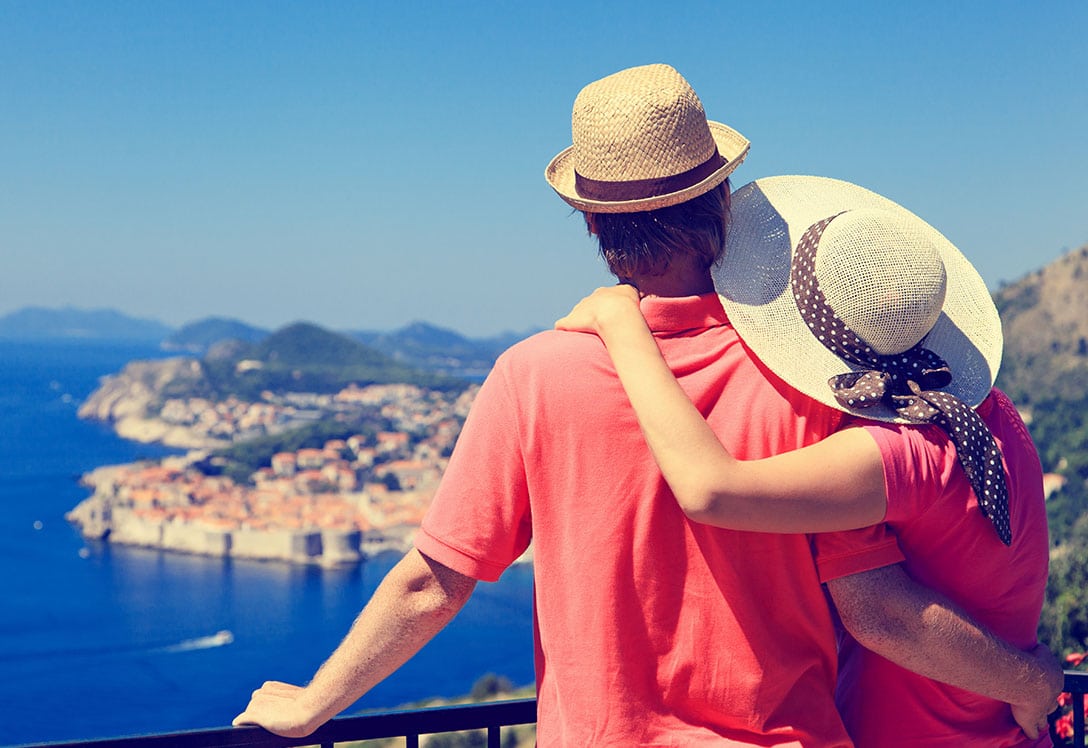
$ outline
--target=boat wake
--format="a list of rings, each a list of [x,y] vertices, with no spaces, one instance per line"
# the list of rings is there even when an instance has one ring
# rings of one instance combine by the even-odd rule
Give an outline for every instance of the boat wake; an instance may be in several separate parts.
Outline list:
[[[188,652],[215,648],[231,644],[234,640],[234,634],[228,630],[221,630],[211,635],[186,639],[173,644],[131,645],[77,648],[58,648],[45,651],[0,652],[0,663],[16,661],[62,661],[68,658],[79,657],[88,657],[137,656],[151,654],[167,654]]]
[[[234,641],[234,637],[231,631],[227,630],[220,630],[214,634],[185,640],[179,643],[160,648],[158,651],[169,653],[185,652],[189,651],[207,649],[228,645]]]

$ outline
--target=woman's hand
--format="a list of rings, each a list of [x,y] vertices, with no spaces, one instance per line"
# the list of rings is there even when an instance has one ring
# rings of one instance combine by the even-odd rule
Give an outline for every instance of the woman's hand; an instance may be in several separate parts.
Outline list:
[[[631,285],[621,284],[597,289],[578,303],[569,314],[555,322],[555,329],[601,334],[603,329],[617,320],[630,319],[632,314],[641,319],[639,304],[639,291]]]

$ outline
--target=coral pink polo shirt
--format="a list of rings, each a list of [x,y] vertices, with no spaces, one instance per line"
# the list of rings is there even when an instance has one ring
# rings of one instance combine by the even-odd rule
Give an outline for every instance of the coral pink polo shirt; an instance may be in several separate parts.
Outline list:
[[[876,440],[882,453],[888,501],[886,522],[897,534],[909,574],[921,584],[943,593],[996,635],[1025,650],[1034,645],[1048,574],[1048,533],[1039,457],[1023,422],[1006,395],[995,389],[978,409],[1001,449],[1008,481],[1013,544],[1006,548],[981,510],[947,436],[938,427],[909,427],[886,424],[865,426]],[[977,748],[1051,745],[1048,735],[1032,742],[1016,727],[1008,705],[918,676],[863,648],[847,635],[843,645],[838,699],[847,727],[859,746]]]
[[[514,346],[500,358],[478,395],[415,544],[420,552],[462,573],[486,581],[495,580],[533,542],[539,746],[803,746],[813,748],[851,745],[833,701],[836,666],[834,627],[820,580],[884,566],[902,559],[894,539],[882,527],[826,536],[760,534],[722,530],[688,521],[661,477],[601,340],[590,334],[548,331]],[[757,458],[807,445],[839,426],[840,414],[790,391],[758,368],[727,321],[716,294],[688,298],[644,300],[642,310],[680,383],[731,451],[741,459]]]

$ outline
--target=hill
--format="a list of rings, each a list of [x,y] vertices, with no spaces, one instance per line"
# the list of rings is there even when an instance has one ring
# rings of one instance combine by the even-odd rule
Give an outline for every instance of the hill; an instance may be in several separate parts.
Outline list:
[[[481,378],[489,371],[498,355],[511,345],[530,334],[507,333],[486,339],[469,339],[456,332],[424,322],[416,321],[398,330],[391,332],[357,331],[347,333],[351,337],[388,355],[396,360],[418,368],[469,378]]]
[[[1010,394],[1022,412],[1039,451],[1043,469],[1054,476],[1051,480],[1055,488],[1046,500],[1052,550],[1050,572],[1039,637],[1058,653],[1088,650],[1088,245],[1068,254],[1000,290],[993,296],[1002,318],[1005,348],[997,385]]]
[[[26,307],[0,317],[0,340],[89,340],[137,342],[158,344],[163,350],[213,359],[234,358],[239,351],[250,351],[247,345],[260,343],[271,335],[270,331],[236,319],[217,317],[210,317],[190,322],[177,329],[153,320],[136,318],[113,309],[86,310],[70,307],[58,308]],[[530,334],[505,333],[488,338],[470,339],[454,331],[418,321],[394,331],[349,331],[341,334],[386,356],[393,362],[409,369],[417,369],[460,379],[480,380],[487,374],[502,351]]]
[[[234,395],[252,400],[259,399],[262,391],[287,392],[333,393],[351,384],[362,386],[370,384],[407,383],[433,389],[462,389],[465,383],[461,379],[418,369],[397,361],[375,349],[349,337],[306,322],[299,322],[278,330],[257,343],[233,345],[228,351],[221,347],[202,361],[209,395],[218,398]]]
[[[172,332],[171,328],[155,320],[136,318],[111,309],[95,309],[91,310],[68,307],[53,309],[38,307],[27,307],[0,317],[0,338],[21,340],[46,339],[73,339],[151,342],[157,343]]]
[[[185,357],[129,362],[120,373],[107,376],[79,408],[80,417],[112,423],[117,432],[128,438],[190,448],[222,446],[247,429],[255,432],[282,431],[292,419],[310,424],[322,415],[318,404],[346,388],[377,384],[414,385],[428,392],[460,393],[469,385],[465,380],[418,370],[395,361],[389,357],[350,338],[307,323],[296,323],[276,332],[257,343],[218,344],[204,359]],[[233,400],[235,404],[290,402],[294,417],[281,412],[271,425],[262,421],[266,413],[247,425],[223,404]]]
[[[250,343],[257,342],[270,335],[268,330],[258,328],[238,320],[218,317],[211,317],[188,323],[167,337],[161,344],[164,350],[181,351],[197,354],[203,354],[215,344],[230,340],[236,340]]]
[[[1088,245],[1067,254],[1045,267],[998,291],[994,296],[1002,321],[1006,347],[998,384],[1021,405],[1029,405],[1043,398],[1057,397],[1064,400],[1080,400],[1088,389]]]

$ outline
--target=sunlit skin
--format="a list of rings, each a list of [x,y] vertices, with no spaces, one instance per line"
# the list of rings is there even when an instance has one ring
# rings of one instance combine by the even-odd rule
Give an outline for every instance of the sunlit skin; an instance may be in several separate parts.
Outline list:
[[[258,724],[279,735],[296,738],[308,735],[329,719],[349,706],[410,658],[456,615],[471,596],[476,580],[454,571],[412,549],[385,577],[343,641],[305,687],[269,680],[254,692],[245,710],[234,718],[233,725]]]

